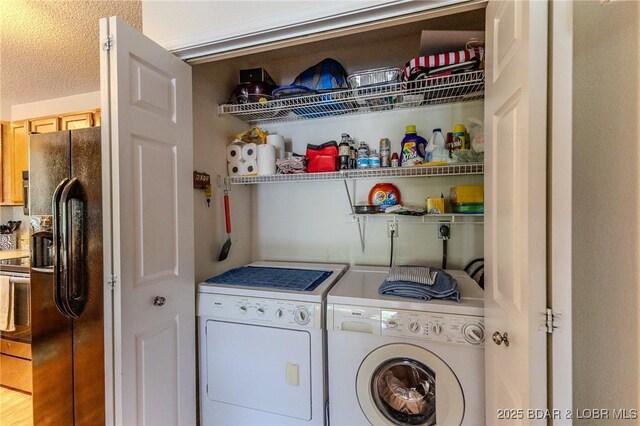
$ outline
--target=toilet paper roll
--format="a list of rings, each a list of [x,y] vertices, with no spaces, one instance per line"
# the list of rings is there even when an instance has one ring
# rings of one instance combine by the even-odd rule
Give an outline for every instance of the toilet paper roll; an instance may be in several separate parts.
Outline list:
[[[262,144],[257,147],[257,171],[258,175],[272,175],[276,173],[276,150],[275,146],[268,144]]]
[[[257,171],[257,163],[254,159],[254,161],[246,161],[241,163],[240,166],[240,174],[243,175],[256,175]]]
[[[240,161],[236,161],[233,165],[230,161],[228,164],[228,175],[231,176],[240,176],[241,174],[242,162]]]
[[[253,143],[248,143],[242,146],[242,159],[246,162],[252,162],[256,160],[257,158],[257,145]]]
[[[228,145],[226,151],[227,162],[231,162],[234,161],[238,162],[242,160],[242,148],[244,143],[239,142],[235,142]]]
[[[267,144],[272,145],[276,148],[276,155],[277,159],[285,159],[285,144],[284,137],[280,135],[267,135]]]

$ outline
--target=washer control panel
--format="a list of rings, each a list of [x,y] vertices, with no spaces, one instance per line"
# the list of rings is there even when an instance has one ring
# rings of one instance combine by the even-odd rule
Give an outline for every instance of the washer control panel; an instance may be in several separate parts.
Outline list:
[[[484,345],[484,318],[476,316],[458,315],[424,312],[389,310],[382,309],[381,314],[381,335],[414,338],[420,338],[430,340],[463,345],[480,346]]]
[[[198,315],[223,320],[246,323],[280,326],[291,328],[316,329],[322,328],[322,308],[320,303],[301,302],[286,300],[225,295],[205,293],[198,293]]]
[[[354,332],[402,338],[410,338],[477,347],[484,347],[484,317],[478,316],[403,310],[395,310],[345,305],[329,304],[328,309],[327,330]]]

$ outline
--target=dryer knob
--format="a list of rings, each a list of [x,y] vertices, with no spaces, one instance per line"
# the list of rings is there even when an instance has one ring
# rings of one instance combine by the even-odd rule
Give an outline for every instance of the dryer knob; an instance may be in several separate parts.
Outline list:
[[[415,333],[419,332],[421,328],[420,324],[416,321],[411,321],[413,322],[410,322],[408,327],[411,332]]]
[[[257,311],[258,315],[263,316],[265,313],[265,309],[263,307],[259,307],[258,309],[257,307]]]
[[[294,319],[298,324],[303,325],[307,324],[310,320],[310,314],[307,308],[303,307],[300,307],[295,310],[294,317]]]
[[[275,312],[275,316],[278,318],[281,318],[283,316],[283,312],[282,308],[278,308]]]
[[[387,328],[390,329],[396,329],[398,326],[397,320],[391,319],[387,321]]]
[[[241,305],[239,308],[239,310],[242,314],[246,314],[248,310],[248,309],[245,305]]]

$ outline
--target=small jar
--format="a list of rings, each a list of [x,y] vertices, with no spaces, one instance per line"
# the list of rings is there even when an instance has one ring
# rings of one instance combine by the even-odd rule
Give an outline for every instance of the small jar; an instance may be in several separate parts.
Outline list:
[[[391,167],[399,167],[399,161],[398,154],[395,152],[394,152],[391,157],[391,162],[390,160]]]

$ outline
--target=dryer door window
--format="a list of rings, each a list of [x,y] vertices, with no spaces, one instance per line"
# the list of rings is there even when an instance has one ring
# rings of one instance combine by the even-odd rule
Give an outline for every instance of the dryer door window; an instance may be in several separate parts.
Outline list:
[[[363,412],[371,424],[378,425],[408,425],[406,426],[444,424],[448,425],[461,424],[464,417],[464,396],[460,383],[451,368],[440,358],[425,348],[409,344],[398,343],[382,346],[369,353],[360,366],[356,379],[356,388],[358,401]]]

